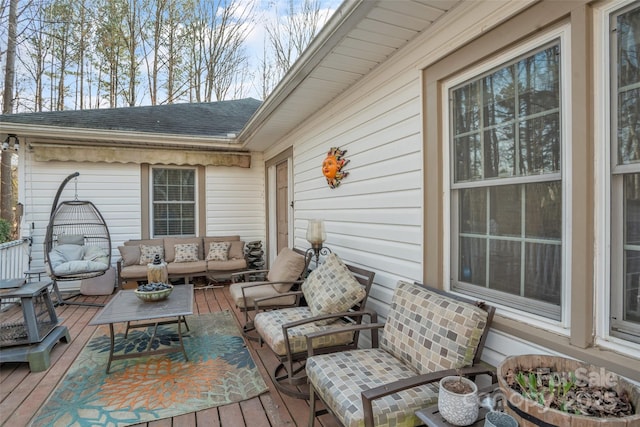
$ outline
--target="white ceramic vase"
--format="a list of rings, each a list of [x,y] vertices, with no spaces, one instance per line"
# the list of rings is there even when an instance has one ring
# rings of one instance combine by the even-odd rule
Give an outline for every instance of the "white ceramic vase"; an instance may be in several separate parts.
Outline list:
[[[449,376],[442,379],[439,384],[438,407],[440,413],[445,420],[451,424],[457,426],[467,426],[472,424],[477,420],[479,411],[478,394],[478,390],[476,384],[467,378],[455,376]],[[461,381],[470,385],[473,391],[468,394],[460,394],[454,393],[446,389],[443,384],[451,381]]]

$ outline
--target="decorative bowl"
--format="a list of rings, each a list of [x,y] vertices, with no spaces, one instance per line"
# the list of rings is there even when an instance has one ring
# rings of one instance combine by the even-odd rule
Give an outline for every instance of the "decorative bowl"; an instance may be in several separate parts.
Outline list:
[[[151,302],[160,301],[166,299],[170,295],[173,290],[173,285],[160,283],[151,283],[151,284],[139,286],[134,292],[137,297],[143,301],[147,302]]]

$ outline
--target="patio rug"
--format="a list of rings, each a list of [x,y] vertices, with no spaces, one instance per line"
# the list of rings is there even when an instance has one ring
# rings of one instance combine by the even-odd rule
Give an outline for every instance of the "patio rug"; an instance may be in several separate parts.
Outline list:
[[[245,346],[238,325],[229,311],[189,316],[186,319],[190,330],[183,330],[183,340],[190,361],[184,361],[183,352],[114,361],[109,375],[105,371],[108,359],[109,335],[107,324],[100,326],[78,356],[64,377],[32,420],[32,426],[123,426],[165,418],[249,399],[269,390]],[[127,353],[146,348],[153,328],[130,330],[127,341],[123,342],[124,324],[116,324],[116,353]],[[159,348],[179,341],[176,324],[160,326],[152,348]]]

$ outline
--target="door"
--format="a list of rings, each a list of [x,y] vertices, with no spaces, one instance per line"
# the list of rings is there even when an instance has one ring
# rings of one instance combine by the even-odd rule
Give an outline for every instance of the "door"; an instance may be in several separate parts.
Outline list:
[[[288,217],[289,199],[288,194],[289,190],[288,185],[288,163],[286,159],[276,165],[276,221],[277,243],[277,253],[279,253],[281,249],[288,246]]]

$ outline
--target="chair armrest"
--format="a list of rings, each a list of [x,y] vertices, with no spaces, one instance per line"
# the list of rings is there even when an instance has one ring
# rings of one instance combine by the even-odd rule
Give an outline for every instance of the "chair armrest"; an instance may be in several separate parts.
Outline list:
[[[312,340],[316,338],[333,334],[351,331],[359,331],[372,330],[372,335],[371,340],[372,348],[378,348],[378,330],[384,328],[384,323],[374,323],[364,324],[360,324],[354,325],[334,330],[328,330],[316,332],[306,335],[307,343],[307,349],[308,357],[314,356],[314,350],[312,344]]]
[[[387,384],[363,391],[361,395],[364,413],[365,426],[373,426],[373,420],[372,401],[404,390],[438,381],[447,376],[462,376],[475,378],[476,375],[486,374],[492,376],[492,382],[497,382],[496,373],[495,369],[483,364],[469,367],[457,369],[451,369],[434,372],[400,380]]]
[[[368,315],[370,319],[370,324],[377,323],[377,312],[367,309],[359,311],[353,311],[327,314],[299,320],[287,323],[282,325],[283,337],[285,341],[285,347],[287,355],[290,361],[292,356],[288,330],[291,328],[318,321],[330,319],[337,319],[345,317],[361,318]],[[350,326],[344,328],[340,328],[339,331],[331,331],[334,333],[347,331]],[[312,341],[307,339],[307,345],[309,346]],[[362,323],[358,322],[357,324],[350,325],[353,326],[359,325]],[[307,348],[307,353],[309,353],[308,346]]]

